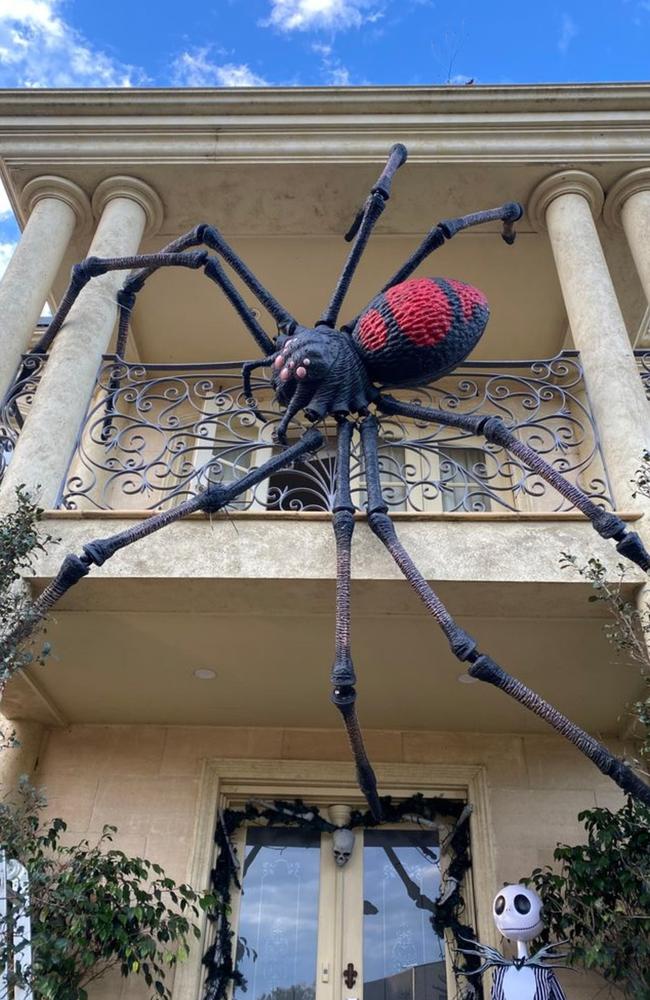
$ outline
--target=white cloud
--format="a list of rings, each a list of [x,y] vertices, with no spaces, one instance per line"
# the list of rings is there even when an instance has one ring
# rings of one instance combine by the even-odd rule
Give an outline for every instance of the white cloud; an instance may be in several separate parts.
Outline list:
[[[262,23],[266,26],[271,26],[287,32],[325,29],[334,31],[360,27],[365,22],[377,21],[382,15],[381,6],[374,0],[271,0],[271,9],[268,19]]]
[[[562,54],[566,54],[571,43],[579,31],[578,27],[569,14],[565,12],[562,16],[559,36],[557,45],[558,49]]]
[[[342,65],[338,65],[331,68],[329,72],[327,82],[333,86],[350,86],[350,73],[348,69]]]
[[[60,16],[61,0],[0,0],[0,87],[126,87],[146,81],[142,70],[121,63],[95,47]]]
[[[268,81],[252,71],[248,65],[231,63],[217,64],[208,58],[209,47],[205,47],[191,52],[183,52],[175,60],[172,67],[172,78],[174,86],[201,87],[259,87],[268,86]]]
[[[319,55],[321,59],[321,71],[324,83],[333,86],[350,86],[351,82],[350,71],[343,65],[338,57],[334,53],[331,45],[320,43],[314,43],[311,47],[312,51]]]

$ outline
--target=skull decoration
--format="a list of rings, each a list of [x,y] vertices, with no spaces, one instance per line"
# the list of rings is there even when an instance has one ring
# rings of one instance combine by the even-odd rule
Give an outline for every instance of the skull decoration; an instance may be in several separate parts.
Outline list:
[[[332,846],[335,862],[338,867],[343,867],[350,859],[354,846],[354,835],[350,829],[336,829],[333,834],[333,842]]]
[[[542,901],[536,892],[521,884],[510,884],[504,886],[497,894],[493,903],[493,913],[495,924],[502,935],[511,941],[524,942],[531,941],[540,933],[544,926],[541,913],[542,909]]]

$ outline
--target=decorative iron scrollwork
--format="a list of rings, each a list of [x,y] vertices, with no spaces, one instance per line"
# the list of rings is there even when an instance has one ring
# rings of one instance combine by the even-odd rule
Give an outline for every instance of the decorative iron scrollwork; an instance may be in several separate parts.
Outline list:
[[[22,358],[18,376],[7,396],[0,406],[0,482],[10,462],[19,436],[32,403],[34,394],[39,384],[47,356],[42,354],[25,354]]]
[[[258,421],[243,391],[240,363],[182,366],[132,364],[107,355],[100,370],[96,388],[59,503],[67,509],[158,509],[180,502],[214,482],[231,482],[269,458],[276,446],[272,435],[281,418],[270,384],[262,378],[252,381],[257,408],[267,423]],[[593,499],[611,507],[606,478],[577,352],[567,352],[547,361],[464,363],[454,374],[431,385],[395,393],[400,398],[449,411],[500,416],[528,444]],[[570,509],[568,504],[522,463],[502,449],[454,429],[382,415],[381,471],[385,496],[392,511],[447,512],[544,510],[550,512]],[[328,511],[332,509],[336,464],[334,447],[273,477],[234,504],[234,510],[283,511]],[[353,455],[351,486],[355,507],[364,509],[365,481],[359,453]],[[335,427],[324,426],[334,439]]]

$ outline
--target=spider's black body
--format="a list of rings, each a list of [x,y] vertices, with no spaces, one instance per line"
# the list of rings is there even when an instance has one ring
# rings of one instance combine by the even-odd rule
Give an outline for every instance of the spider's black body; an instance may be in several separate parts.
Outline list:
[[[514,224],[524,212],[517,202],[439,223],[360,315],[339,329],[337,323],[340,309],[368,239],[388,200],[394,175],[406,159],[406,149],[397,143],[347,237],[352,246],[329,303],[313,329],[302,326],[262,285],[216,228],[204,223],[154,254],[112,259],[90,258],[73,268],[72,282],[37,350],[44,353],[60,330],[80,291],[92,277],[113,270],[131,271],[117,298],[119,309],[118,355],[123,356],[130,317],[137,295],[151,274],[163,267],[201,268],[226,296],[265,357],[244,364],[243,375],[249,398],[252,370],[269,367],[277,399],[285,411],[275,434],[285,449],[227,486],[212,482],[204,492],[115,535],[88,543],[80,556],[68,555],[59,572],[37,601],[38,612],[44,615],[68,588],[120,549],[194,511],[216,512],[261,481],[322,445],[323,437],[314,426],[289,446],[285,435],[291,419],[301,410],[315,423],[330,415],[338,422],[336,485],[333,520],[337,554],[336,632],[332,699],[342,714],[356,762],[359,783],[376,818],[382,816],[375,777],[367,757],[356,713],[356,681],[350,646],[350,559],[355,510],[350,497],[350,448],[353,434],[360,433],[365,465],[368,525],[384,544],[449,641],[451,650],[473,676],[501,689],[541,717],[571,741],[624,790],[650,805],[650,788],[599,743],[493,661],[457,623],[418,570],[398,538],[382,492],[378,455],[378,422],[372,410],[450,426],[488,439],[511,452],[585,514],[602,537],[615,539],[618,551],[648,571],[650,558],[641,541],[617,516],[601,509],[524,443],[498,418],[441,411],[401,402],[383,393],[386,387],[422,384],[437,379],[460,363],[471,351],[484,331],[490,313],[484,295],[472,286],[447,278],[410,278],[424,260],[459,231],[484,222],[501,221],[504,241],[514,243]],[[272,341],[225,271],[227,263],[277,324],[278,336]],[[251,411],[260,416],[251,397]]]
[[[462,282],[441,278],[409,279],[380,293],[360,315],[351,329],[333,330],[324,325],[311,329],[298,327],[292,335],[280,337],[272,361],[273,381],[278,401],[293,412],[300,407],[309,419],[316,421],[328,415],[341,416],[365,413],[370,403],[376,402],[380,394],[375,383],[388,387],[419,385],[434,381],[463,361],[475,346],[485,329],[489,316],[487,301],[479,290]]]

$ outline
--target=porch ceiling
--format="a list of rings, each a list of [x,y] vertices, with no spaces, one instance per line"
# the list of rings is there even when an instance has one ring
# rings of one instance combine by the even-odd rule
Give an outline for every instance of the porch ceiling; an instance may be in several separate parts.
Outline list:
[[[10,686],[2,710],[13,718],[39,718],[52,722],[115,722],[331,726],[337,715],[328,698],[333,638],[335,552],[329,518],[313,515],[242,517],[189,518],[122,551],[67,593],[47,629],[56,656]],[[485,650],[589,730],[613,732],[620,727],[625,705],[636,695],[637,672],[616,664],[603,634],[603,608],[587,601],[591,589],[575,574],[560,569],[560,551],[597,555],[616,574],[617,553],[577,516],[446,516],[422,518],[396,515],[400,536],[444,601]],[[356,529],[353,564],[353,646],[359,681],[361,718],[366,726],[494,731],[543,731],[543,725],[496,690],[457,682],[462,669],[388,555],[362,521]],[[90,538],[108,535],[132,523],[125,519],[53,515],[47,521],[50,532],[62,542],[42,557],[33,585],[39,591],[57,570],[64,552],[77,552]],[[200,681],[192,675],[199,667],[216,670],[216,680]],[[631,591],[642,576],[629,572]]]
[[[217,225],[257,276],[303,324],[315,322],[329,298],[350,246],[342,239],[378,174],[379,163],[207,163],[187,165],[135,165],[126,171],[144,179],[162,194],[166,212],[163,231],[143,243],[143,251],[152,252],[203,220]],[[426,261],[415,274],[453,277],[476,285],[486,294],[492,310],[488,331],[474,354],[477,359],[546,358],[561,351],[567,334],[565,311],[548,240],[524,219],[519,225],[516,246],[505,246],[495,225],[460,235]],[[362,310],[437,221],[516,199],[525,204],[532,189],[549,171],[546,165],[414,162],[409,162],[395,180],[393,195],[359,268],[341,316],[342,323]],[[138,299],[131,323],[140,360],[158,363],[207,362],[256,356],[259,352],[221,292],[202,274],[182,270],[168,270],[150,280]],[[111,170],[97,165],[66,165],[64,174],[90,192]],[[54,290],[60,298],[67,285],[70,266],[86,254],[85,245],[72,245]],[[262,309],[260,320],[272,336],[277,331]],[[251,293],[236,281],[250,307],[259,306]],[[21,167],[20,186],[34,172]]]
[[[230,588],[223,612],[224,585],[208,587],[214,611],[67,611],[59,613],[47,632],[56,654],[45,667],[31,668],[29,677],[64,722],[189,724],[329,727],[338,718],[329,698],[328,678],[333,644],[333,586],[324,582],[310,588],[301,602],[299,581],[278,581],[273,592],[266,583],[250,581],[245,588]],[[359,709],[363,724],[371,728],[495,731],[544,731],[544,725],[501,693],[482,684],[464,685],[456,680],[464,668],[453,658],[433,622],[420,608],[404,582],[357,582],[353,589],[353,646],[359,682]],[[500,595],[501,603],[510,597],[512,612],[507,618],[460,613],[460,621],[497,660],[591,732],[617,731],[627,703],[637,695],[637,671],[617,663],[602,631],[603,620],[564,605],[558,588],[549,612],[535,615],[530,592],[521,599],[510,585]],[[24,681],[16,681],[2,706],[9,717],[48,717]],[[459,604],[449,597],[452,608],[468,611],[477,587],[468,584],[470,595]],[[199,680],[192,675],[199,667],[217,671],[215,680]]]

